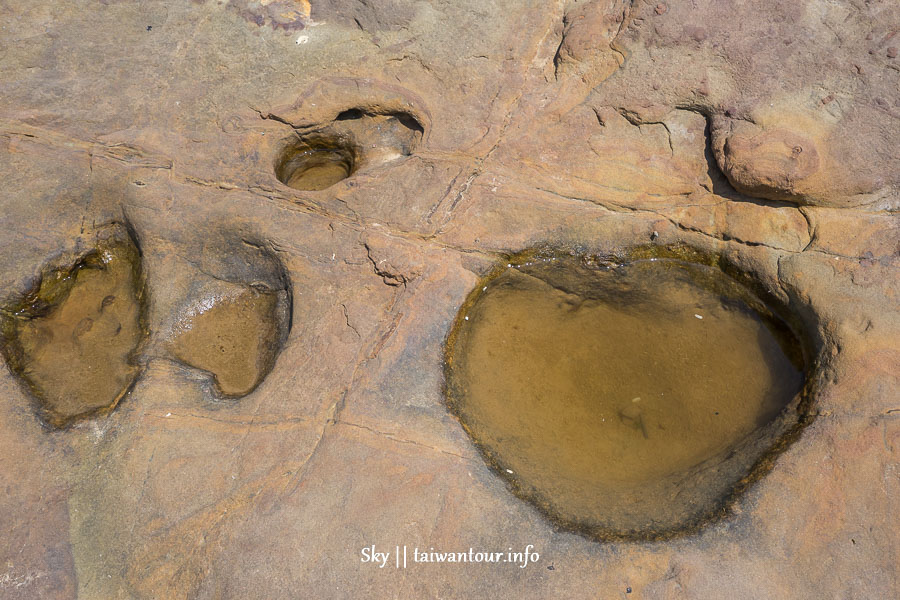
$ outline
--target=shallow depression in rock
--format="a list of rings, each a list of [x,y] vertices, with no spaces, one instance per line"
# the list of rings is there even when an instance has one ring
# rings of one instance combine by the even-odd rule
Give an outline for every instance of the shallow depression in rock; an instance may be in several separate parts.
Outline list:
[[[275,162],[275,175],[280,182],[292,188],[305,191],[318,191],[326,189],[356,173],[359,169],[366,169],[400,160],[411,155],[423,138],[425,129],[412,114],[404,112],[370,112],[361,108],[353,108],[338,113],[330,123],[322,124],[316,131],[288,139]]]
[[[338,139],[329,139],[323,138],[300,142],[285,148],[276,166],[276,176],[283,183],[292,188],[305,191],[317,191],[325,189],[349,177],[356,168],[356,160],[354,148]]]
[[[514,489],[564,525],[601,537],[660,537],[694,526],[721,512],[724,502],[752,473],[764,455],[798,422],[799,393],[804,381],[802,354],[792,332],[759,299],[716,268],[673,260],[644,260],[611,267],[594,267],[575,257],[556,257],[511,267],[478,288],[464,308],[448,347],[447,382],[449,404],[492,464],[513,483]]]
[[[3,323],[3,351],[12,370],[22,378],[36,399],[41,416],[51,425],[62,426],[77,418],[113,408],[129,388],[139,372],[135,359],[136,350],[145,333],[142,321],[143,297],[140,252],[126,228],[112,225],[103,230],[96,245],[70,265],[45,269],[38,284],[13,306],[6,307]]]
[[[286,318],[281,314],[287,291],[277,291],[221,282],[224,290],[220,295],[205,299],[185,315],[178,325],[173,342],[174,355],[185,363],[213,374],[220,395],[235,397],[248,394],[261,382],[271,369],[284,337],[280,331]]]

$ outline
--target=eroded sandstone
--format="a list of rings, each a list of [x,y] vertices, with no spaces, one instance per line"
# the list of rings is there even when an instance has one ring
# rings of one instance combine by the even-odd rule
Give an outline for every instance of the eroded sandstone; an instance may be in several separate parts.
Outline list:
[[[44,266],[72,266],[98,224],[128,221],[140,237],[149,336],[139,353],[142,371],[115,410],[91,412],[59,432],[46,429],[14,371],[0,376],[0,516],[13,527],[0,538],[0,596],[7,598],[292,598],[301,590],[311,596],[573,598],[586,594],[662,598],[896,597],[898,419],[898,205],[897,5],[889,2],[578,2],[256,2],[150,2],[8,4],[0,37],[0,209],[0,281],[7,297],[25,294]],[[545,244],[589,254],[617,254],[637,247],[686,245],[714,255],[788,308],[810,334],[815,420],[718,523],[677,541],[657,543],[599,542],[558,530],[491,471],[442,400],[442,348],[458,309],[486,271],[512,253]],[[191,366],[172,352],[178,319],[226,287],[247,302],[251,334],[264,331],[267,292],[291,301],[291,317],[272,369],[250,393],[227,401],[215,387],[216,364]],[[364,123],[360,131],[342,131],[373,158],[329,187],[311,192],[284,185],[274,168],[289,141]],[[359,549],[372,543],[446,549],[536,547],[542,560],[524,569],[468,565],[376,570],[359,561]],[[247,389],[262,371],[250,368],[236,388]],[[420,128],[395,125],[391,115],[409,115]],[[212,326],[209,339],[240,330]],[[233,338],[252,351],[260,337]]]

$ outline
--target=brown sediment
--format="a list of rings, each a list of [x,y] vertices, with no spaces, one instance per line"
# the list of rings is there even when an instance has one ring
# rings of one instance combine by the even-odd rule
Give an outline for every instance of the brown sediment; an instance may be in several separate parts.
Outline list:
[[[205,299],[191,310],[178,324],[173,342],[173,351],[177,358],[186,364],[211,373],[221,394],[230,397],[243,396],[255,389],[271,369],[282,341],[279,329],[279,294],[287,294],[283,290],[279,292],[248,286],[233,284],[233,288],[217,296]]]
[[[801,397],[805,369],[802,348],[793,333],[762,301],[717,268],[674,258],[637,259],[625,264],[588,257],[542,255],[530,251],[483,281],[465,304],[448,343],[446,374],[448,404],[487,458],[520,496],[533,502],[560,525],[600,538],[645,539],[667,537],[692,529],[722,513],[729,497],[765,469],[766,458],[803,420]],[[684,249],[671,249],[672,257],[684,255]]]
[[[140,371],[135,359],[139,344],[146,334],[143,316],[144,296],[140,254],[134,238],[125,226],[113,224],[101,232],[94,247],[66,266],[49,267],[44,270],[38,283],[22,297],[3,309],[3,353],[12,370],[26,385],[35,399],[40,416],[52,426],[62,427],[79,418],[111,410],[129,389]]]
[[[281,182],[292,188],[305,191],[317,191],[325,189],[349,176],[354,171],[356,163],[355,153],[352,148],[334,140],[316,139],[287,147],[276,166],[276,175]]]
[[[322,126],[309,133],[299,134],[285,144],[275,162],[275,174],[278,180],[289,187],[304,191],[318,191],[323,190],[351,176],[363,165],[377,165],[411,155],[425,133],[422,126],[410,113],[398,112],[384,114],[367,112],[361,109],[349,109],[338,113],[330,124]]]

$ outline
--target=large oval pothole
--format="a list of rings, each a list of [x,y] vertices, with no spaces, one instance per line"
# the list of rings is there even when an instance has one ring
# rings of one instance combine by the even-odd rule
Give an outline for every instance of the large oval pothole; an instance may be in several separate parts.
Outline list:
[[[766,469],[775,453],[805,420],[803,345],[771,307],[716,267],[670,258],[654,258],[621,263],[568,255],[549,255],[513,262],[489,276],[468,298],[449,338],[446,359],[447,402],[491,465],[511,483],[516,494],[534,503],[559,525],[602,539],[658,539],[690,531],[722,513],[730,500]]]

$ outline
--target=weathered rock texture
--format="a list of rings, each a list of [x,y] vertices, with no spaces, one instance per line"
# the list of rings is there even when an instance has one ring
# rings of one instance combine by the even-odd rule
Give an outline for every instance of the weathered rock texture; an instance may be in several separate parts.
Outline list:
[[[0,40],[0,281],[4,303],[29,289],[38,273],[112,222],[128,222],[140,239],[149,332],[135,385],[110,414],[56,430],[41,423],[27,391],[9,370],[0,382],[0,598],[478,598],[897,598],[900,494],[900,233],[900,99],[900,9],[894,1],[621,2],[245,0],[183,2],[104,0],[3,4]],[[442,343],[462,301],[483,272],[507,253],[541,243],[607,253],[651,241],[715,251],[792,307],[815,335],[817,418],[727,518],[695,535],[663,543],[598,543],[555,529],[492,475],[442,401]],[[176,359],[166,337],[209,279],[291,291],[290,331],[267,377],[242,398],[219,398],[207,374]],[[378,119],[399,115],[422,130],[400,152],[376,146],[350,177],[318,193],[295,190],[278,181],[274,165],[297,136],[345,127],[346,110]],[[362,563],[360,549],[373,544],[468,551],[536,548],[541,559],[533,565],[411,565],[405,570]]]

